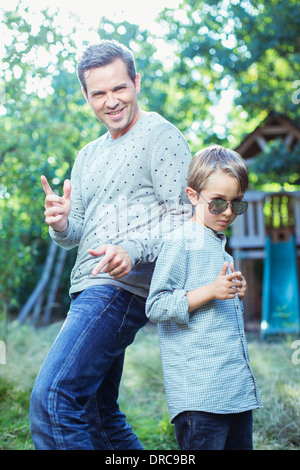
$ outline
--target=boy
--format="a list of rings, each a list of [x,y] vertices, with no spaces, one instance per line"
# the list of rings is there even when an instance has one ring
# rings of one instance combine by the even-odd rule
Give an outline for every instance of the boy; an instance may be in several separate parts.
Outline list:
[[[214,145],[199,152],[193,158],[189,168],[186,192],[194,208],[193,218],[186,222],[180,232],[175,232],[171,240],[165,242],[157,261],[146,309],[147,316],[153,322],[159,324],[158,328],[165,385],[171,421],[175,424],[176,441],[182,450],[193,450],[252,449],[252,409],[262,407],[260,397],[250,364],[244,329],[242,299],[246,292],[246,282],[241,272],[236,272],[230,255],[225,251],[226,237],[222,232],[235,220],[236,216],[246,212],[248,204],[242,199],[249,183],[245,165],[239,153]]]

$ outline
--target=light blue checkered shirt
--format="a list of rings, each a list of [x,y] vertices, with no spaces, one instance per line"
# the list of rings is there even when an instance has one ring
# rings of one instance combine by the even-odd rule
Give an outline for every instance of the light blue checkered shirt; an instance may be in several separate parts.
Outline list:
[[[215,235],[213,231],[189,221],[183,227],[180,233],[175,231],[172,240],[165,241],[157,261],[146,308],[147,315],[151,321],[158,324],[158,330],[165,386],[171,421],[179,413],[185,411],[202,411],[221,414],[242,412],[262,407],[258,389],[250,364],[247,344],[244,331],[243,312],[242,304],[237,295],[231,300],[213,300],[189,314],[186,292],[208,284],[214,281],[220,272],[225,261],[232,262],[232,258],[225,250],[226,238],[223,233]]]

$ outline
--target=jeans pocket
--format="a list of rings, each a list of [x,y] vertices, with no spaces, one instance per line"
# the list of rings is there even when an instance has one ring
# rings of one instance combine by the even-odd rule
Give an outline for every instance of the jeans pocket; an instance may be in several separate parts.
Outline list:
[[[119,343],[123,345],[127,346],[132,343],[137,332],[141,328],[148,322],[145,312],[145,301],[137,296],[133,295],[130,302],[129,302],[127,310],[125,314],[121,325],[118,331]]]

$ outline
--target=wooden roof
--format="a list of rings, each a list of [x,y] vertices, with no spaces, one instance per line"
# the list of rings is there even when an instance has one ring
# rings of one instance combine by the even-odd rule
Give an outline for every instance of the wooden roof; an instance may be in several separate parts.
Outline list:
[[[271,113],[256,129],[245,138],[235,150],[242,155],[244,159],[252,158],[263,151],[270,140],[281,138],[285,141],[288,146],[293,146],[300,138],[300,128],[295,125],[290,119],[283,115]]]

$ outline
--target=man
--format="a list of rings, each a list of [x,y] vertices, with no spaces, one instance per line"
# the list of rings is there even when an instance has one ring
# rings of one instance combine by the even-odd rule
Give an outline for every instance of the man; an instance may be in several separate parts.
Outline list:
[[[77,259],[71,275],[71,305],[66,320],[43,365],[36,382],[31,399],[31,432],[36,449],[144,449],[121,413],[117,402],[125,349],[133,340],[137,331],[146,324],[145,305],[155,261],[163,238],[190,214],[190,206],[185,198],[186,175],[190,159],[190,153],[187,143],[177,129],[156,113],[146,113],[139,109],[137,98],[140,88],[140,76],[136,73],[134,59],[130,51],[116,42],[103,41],[98,45],[88,47],[78,65],[78,76],[86,99],[96,116],[109,129],[106,134],[83,148],[79,153],[72,170],[71,181],[65,180],[62,197],[55,195],[43,175],[42,182],[45,193],[45,219],[54,242],[67,249],[78,246]]]

